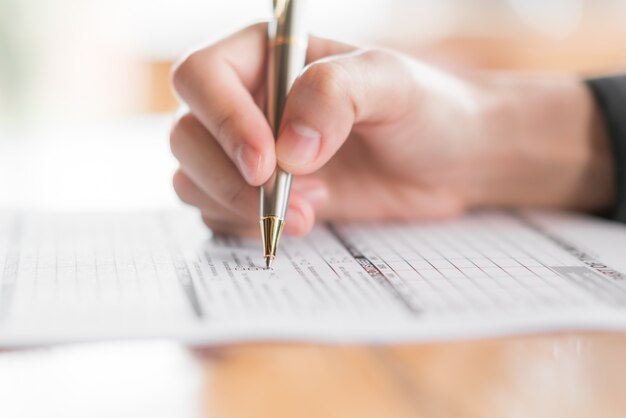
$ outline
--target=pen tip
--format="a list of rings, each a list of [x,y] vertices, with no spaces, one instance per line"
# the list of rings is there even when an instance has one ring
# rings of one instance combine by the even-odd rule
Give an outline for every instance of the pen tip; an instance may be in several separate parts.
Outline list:
[[[266,267],[268,270],[270,267],[275,257],[279,239],[280,237],[284,220],[275,216],[268,216],[261,218],[260,222],[263,245],[263,251]]]

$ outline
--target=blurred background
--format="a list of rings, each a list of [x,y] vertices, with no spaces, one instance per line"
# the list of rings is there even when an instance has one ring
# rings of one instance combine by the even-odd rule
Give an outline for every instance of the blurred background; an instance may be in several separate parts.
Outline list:
[[[69,124],[117,119],[139,114],[169,112],[177,107],[170,89],[168,78],[171,64],[193,48],[212,42],[244,25],[270,16],[270,0],[159,0],[0,0],[0,119],[4,125]],[[626,60],[626,2],[621,0],[394,0],[316,0],[311,8],[310,26],[313,33],[358,44],[392,46],[435,60],[451,61],[479,67],[592,73],[624,67]]]
[[[0,205],[70,209],[175,206],[177,201],[170,187],[170,177],[176,166],[167,149],[167,133],[178,105],[170,87],[170,66],[191,50],[214,41],[254,21],[270,18],[271,0],[0,0]],[[481,68],[597,74],[626,68],[626,0],[376,0],[314,0],[308,22],[313,34],[358,44],[394,47],[438,64],[471,66]]]

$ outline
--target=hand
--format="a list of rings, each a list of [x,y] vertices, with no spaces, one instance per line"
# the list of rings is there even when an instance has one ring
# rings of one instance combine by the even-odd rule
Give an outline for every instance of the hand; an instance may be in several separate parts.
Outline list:
[[[174,178],[174,187],[182,200],[200,208],[205,223],[215,231],[241,234],[258,233],[258,187],[269,178],[277,164],[295,175],[285,228],[286,233],[300,235],[308,233],[317,219],[375,220],[437,218],[455,216],[467,208],[486,206],[549,206],[592,210],[606,208],[612,200],[610,156],[588,93],[575,79],[492,76],[448,73],[397,53],[380,50],[364,50],[311,36],[307,57],[309,64],[290,90],[276,144],[262,110],[265,96],[264,56],[267,26],[260,23],[188,56],[174,71],[174,86],[191,111],[177,122],[171,133],[171,149],[181,165]]]

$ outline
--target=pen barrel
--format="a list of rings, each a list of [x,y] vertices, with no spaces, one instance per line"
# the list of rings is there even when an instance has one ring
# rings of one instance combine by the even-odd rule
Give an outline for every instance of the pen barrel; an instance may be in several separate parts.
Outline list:
[[[260,189],[261,199],[261,218],[271,217],[275,217],[279,219],[284,220],[286,216],[292,179],[292,175],[280,169],[277,169],[272,176]]]
[[[274,0],[274,18],[268,26],[267,88],[266,116],[276,139],[280,129],[283,112],[288,93],[293,83],[304,67],[306,58],[307,38],[303,20],[304,14],[304,0]],[[261,188],[260,217],[274,216],[284,220],[287,209],[291,184],[291,175],[278,167],[273,175]]]

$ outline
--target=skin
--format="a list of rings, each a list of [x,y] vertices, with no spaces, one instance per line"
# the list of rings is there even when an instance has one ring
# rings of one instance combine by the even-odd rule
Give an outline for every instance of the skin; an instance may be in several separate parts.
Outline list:
[[[358,48],[325,39],[310,37],[306,68],[293,85],[288,98],[279,135],[276,142],[264,115],[266,24],[256,24],[188,56],[175,69],[172,82],[179,96],[189,106],[189,113],[180,118],[171,131],[171,150],[181,164],[172,181],[181,200],[199,208],[206,224],[217,232],[247,235],[258,234],[258,187],[269,178],[277,164],[295,175],[285,227],[286,234],[306,235],[317,220],[404,220],[445,218],[458,215],[467,209],[485,207],[545,207],[597,212],[609,210],[613,203],[613,166],[604,128],[588,91],[577,78],[493,73],[448,72],[392,51]]]

